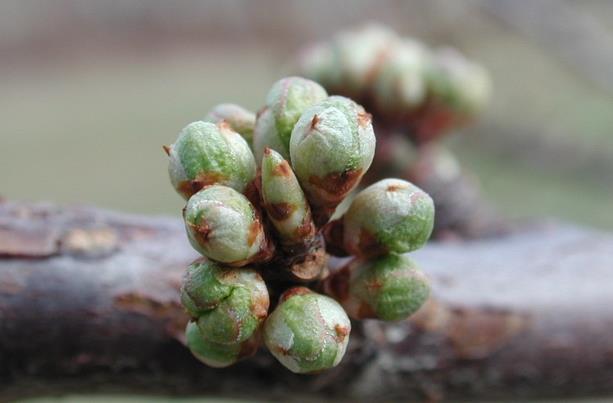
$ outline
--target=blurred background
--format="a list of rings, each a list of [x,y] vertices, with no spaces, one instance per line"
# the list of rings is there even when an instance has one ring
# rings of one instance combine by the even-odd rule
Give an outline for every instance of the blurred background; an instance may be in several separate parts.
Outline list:
[[[177,214],[183,201],[167,187],[166,159],[160,145],[172,143],[181,127],[202,117],[212,105],[225,101],[236,102],[254,110],[259,108],[271,83],[286,73],[287,62],[305,44],[330,37],[335,32],[370,20],[387,24],[403,35],[417,36],[431,46],[451,44],[488,68],[494,80],[494,95],[490,106],[476,125],[449,139],[462,163],[476,172],[487,196],[507,214],[520,217],[555,216],[603,228],[613,228],[613,2],[604,0],[564,1],[543,0],[407,1],[238,1],[169,1],[7,0],[0,3],[0,195],[5,198],[91,204],[133,212]]]
[[[386,23],[400,34],[415,36],[430,45],[454,45],[491,72],[495,92],[490,106],[476,125],[447,140],[464,165],[476,172],[485,194],[503,213],[515,217],[551,216],[601,228],[613,228],[613,2],[604,0],[568,0],[380,1],[280,0],[257,1],[69,0],[5,0],[0,3],[0,196],[8,199],[87,204],[146,214],[177,214],[184,203],[168,186],[167,160],[160,146],[173,142],[179,130],[189,122],[202,118],[210,107],[221,102],[236,102],[254,110],[259,108],[271,83],[286,74],[287,62],[308,42],[330,38],[333,33],[368,21]],[[116,402],[142,401],[125,398]]]

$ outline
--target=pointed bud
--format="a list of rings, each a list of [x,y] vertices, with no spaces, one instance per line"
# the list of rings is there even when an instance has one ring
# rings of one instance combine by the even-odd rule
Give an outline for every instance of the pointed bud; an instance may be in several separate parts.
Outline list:
[[[430,196],[422,190],[406,181],[398,179],[386,179],[375,183],[358,193],[343,218],[343,243],[345,250],[354,255],[363,256],[378,256],[389,252],[400,253],[408,252],[421,248],[430,237],[434,222],[434,203]]]
[[[243,193],[256,177],[256,165],[254,157],[245,140],[225,123],[214,124],[207,122],[198,121],[190,124],[183,129],[174,144],[168,147],[166,151],[169,155],[169,174],[171,182],[176,191],[187,199],[203,187],[215,184],[222,184]]]
[[[219,368],[226,367],[236,363],[239,359],[253,355],[256,352],[259,345],[259,339],[257,334],[251,338],[241,343],[231,344],[221,344],[212,342],[203,337],[203,334],[195,322],[191,321],[187,324],[186,331],[186,344],[194,356],[202,362],[210,367]]]
[[[246,268],[234,269],[222,266],[216,263],[204,260],[195,262],[189,267],[181,289],[181,299],[188,312],[195,320],[202,333],[202,337],[210,342],[218,344],[236,344],[244,342],[254,334],[267,315],[269,304],[269,298],[266,286],[262,278],[256,271]]]
[[[264,153],[261,175],[262,175],[261,194],[265,208],[271,221],[284,244],[299,244],[308,242],[315,235],[315,228],[311,218],[311,212],[305,197],[296,177],[288,162],[278,153],[271,149],[267,148]]]
[[[286,291],[281,297],[278,305],[266,321],[264,327],[264,341],[271,353],[286,367],[294,373],[309,373],[316,372],[336,366],[341,360],[347,348],[351,326],[350,321],[342,307],[335,301],[329,297],[315,293],[304,287],[295,287]]]
[[[218,185],[213,185],[202,190],[191,197],[186,206],[183,213],[187,234],[191,244],[197,251],[211,259],[234,266],[242,266],[252,262],[262,262],[268,260],[272,254],[272,246],[268,241],[258,214],[253,206],[246,197],[229,187]]]
[[[373,159],[375,148],[375,138],[370,115],[365,112],[363,108],[348,98],[337,96],[333,96],[305,111],[294,128],[290,144],[290,150],[292,165],[312,207],[316,224],[321,225],[327,221],[337,206],[358,183],[364,173],[369,167]]]
[[[254,148],[257,161],[261,161],[264,149],[268,147],[278,151],[284,158],[289,159],[289,144],[292,131],[301,114],[309,107],[327,98],[327,92],[316,82],[299,77],[286,77],[274,83],[266,98],[267,112],[261,113],[259,118],[264,120],[257,124],[254,142]]]
[[[347,265],[326,279],[324,287],[327,293],[334,296],[343,306],[351,318],[358,320],[370,318],[376,318],[389,321],[403,320],[417,311],[428,299],[430,290],[428,280],[409,258],[403,255],[390,254],[373,260],[367,260],[355,259]]]
[[[256,118],[254,113],[238,105],[230,103],[225,103],[214,106],[203,120],[208,122],[217,123],[223,121],[227,122],[231,129],[240,134],[247,142],[251,147],[253,139],[253,134]]]

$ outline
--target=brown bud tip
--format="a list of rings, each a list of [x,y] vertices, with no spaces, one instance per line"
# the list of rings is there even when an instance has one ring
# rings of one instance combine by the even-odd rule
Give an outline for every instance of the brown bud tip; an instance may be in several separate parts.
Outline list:
[[[162,147],[164,151],[167,155],[168,156],[170,156],[171,146],[165,145],[162,146]]]
[[[269,147],[265,147],[264,151],[264,155],[268,155],[267,156],[271,154],[271,149]]]
[[[311,130],[315,129],[316,125],[318,124],[320,120],[318,116],[318,115],[315,114],[312,119],[311,122],[311,127],[310,125]]]
[[[370,124],[372,120],[372,116],[370,113],[364,112],[359,112],[357,117],[358,121],[358,125],[361,127],[366,127]]]

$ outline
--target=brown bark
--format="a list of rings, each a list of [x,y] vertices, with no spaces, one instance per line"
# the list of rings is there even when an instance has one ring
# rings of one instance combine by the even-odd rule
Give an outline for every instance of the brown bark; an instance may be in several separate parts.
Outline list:
[[[210,369],[196,361],[180,342],[186,318],[178,301],[178,287],[186,264],[197,256],[190,248],[179,219],[140,217],[81,207],[63,208],[48,204],[0,203],[0,401],[35,395],[73,392],[114,391],[146,393],[223,395],[286,401],[331,398],[353,401],[455,398],[511,398],[606,394],[613,393],[613,236],[563,225],[542,225],[497,239],[450,243],[435,243],[412,255],[433,282],[433,299],[409,322],[384,325],[373,320],[355,324],[347,356],[339,367],[316,376],[297,376],[284,369],[265,351],[228,369]]]

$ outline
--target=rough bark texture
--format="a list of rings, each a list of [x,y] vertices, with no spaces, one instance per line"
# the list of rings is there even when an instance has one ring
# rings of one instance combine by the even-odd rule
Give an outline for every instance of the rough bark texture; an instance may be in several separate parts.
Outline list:
[[[180,220],[126,215],[82,207],[62,208],[47,204],[20,204],[0,202],[0,402],[33,395],[75,392],[117,391],[141,393],[200,394],[301,401],[328,398],[351,401],[456,398],[514,398],[606,394],[613,391],[613,235],[562,225],[541,225],[494,240],[432,244],[412,255],[433,281],[433,299],[409,322],[383,325],[373,320],[355,325],[347,355],[339,367],[316,376],[292,375],[263,350],[255,357],[228,369],[210,369],[195,360],[180,341],[186,319],[177,296],[183,269],[197,254],[189,247]]]

